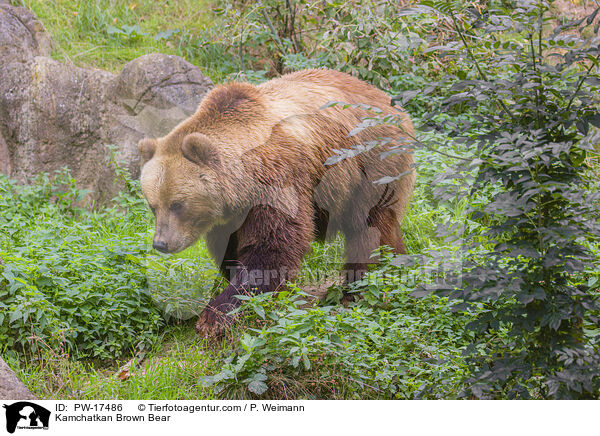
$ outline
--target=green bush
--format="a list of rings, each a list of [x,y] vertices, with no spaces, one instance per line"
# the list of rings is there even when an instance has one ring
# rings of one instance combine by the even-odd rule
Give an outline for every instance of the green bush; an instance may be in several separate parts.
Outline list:
[[[585,163],[586,157],[594,155],[594,128],[600,127],[598,108],[600,50],[597,37],[585,38],[584,28],[593,24],[600,8],[588,18],[562,26],[553,25],[546,2],[518,2],[515,8],[506,9],[492,2],[483,16],[467,11],[456,2],[426,1],[409,13],[432,13],[449,17],[459,39],[438,49],[466,58],[464,74],[445,78],[452,88],[440,107],[447,113],[458,106],[472,110],[478,131],[473,130],[472,123],[452,122],[441,126],[433,119],[425,120],[425,126],[454,136],[456,140],[475,147],[476,157],[456,167],[446,178],[477,171],[471,190],[467,215],[484,227],[484,233],[466,234],[462,247],[463,264],[450,283],[440,280],[438,292],[463,302],[464,309],[476,304],[478,316],[467,327],[476,333],[476,342],[467,349],[468,360],[474,374],[466,382],[462,394],[483,398],[597,398],[600,393],[600,355],[598,329],[600,306],[598,287],[600,199],[592,172]],[[437,192],[442,199],[453,198],[457,192],[444,187]],[[481,192],[494,192],[493,196],[481,197]],[[457,235],[455,227],[444,233]]]
[[[51,179],[45,175],[39,176],[30,186],[20,186],[3,176],[0,177],[0,227],[2,231],[0,238],[0,309],[0,340],[6,347],[35,351],[41,346],[56,348],[64,346],[77,357],[91,357],[108,358],[132,349],[139,341],[151,341],[163,322],[145,284],[146,278],[141,260],[146,252],[135,232],[145,232],[145,225],[130,223],[132,236],[125,236],[116,232],[125,216],[115,208],[102,213],[91,213],[75,206],[86,194],[75,187],[75,182],[65,171]]]
[[[452,70],[453,66],[425,53],[425,37],[436,31],[440,38],[444,38],[446,25],[432,18],[418,20],[397,15],[398,4],[394,1],[339,2],[335,1],[317,2],[305,0],[284,2],[270,0],[256,3],[227,0],[220,0],[216,11],[223,21],[217,25],[226,28],[227,32],[214,32],[215,38],[211,44],[217,44],[228,51],[229,57],[235,61],[234,70],[241,72],[235,75],[253,74],[253,70],[262,70],[270,77],[287,72],[308,68],[326,67],[346,72],[387,90],[401,90],[411,83],[436,74],[443,68]]]
[[[393,264],[393,256],[384,253],[384,265],[353,286],[354,290],[361,293],[362,299],[346,308],[338,304],[317,306],[307,305],[308,296],[294,286],[276,295],[237,296],[243,300],[244,333],[218,373],[203,378],[202,383],[213,387],[223,398],[248,398],[254,396],[269,398],[405,399],[410,398],[455,398],[467,371],[460,354],[474,335],[463,328],[472,318],[471,314],[454,311],[446,299],[430,295],[422,299],[410,295],[416,284],[405,276],[409,271]],[[411,273],[420,274],[416,267]]]
[[[4,176],[0,176],[0,340],[4,347],[34,353],[42,347],[65,352],[73,358],[110,358],[129,353],[140,343],[148,345],[157,339],[166,319],[184,320],[196,313],[202,306],[215,274],[214,267],[201,257],[195,261],[162,257],[152,253],[147,240],[152,219],[136,190],[137,183],[127,180],[126,187],[135,192],[123,191],[117,198],[117,202],[94,211],[77,207],[87,192],[76,188],[75,181],[65,170],[52,177],[41,175],[30,185],[19,185]]]

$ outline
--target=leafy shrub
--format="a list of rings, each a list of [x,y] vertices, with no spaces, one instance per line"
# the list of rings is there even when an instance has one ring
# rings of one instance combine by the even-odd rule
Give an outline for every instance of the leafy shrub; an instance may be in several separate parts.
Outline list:
[[[505,9],[492,3],[484,16],[472,17],[478,24],[466,30],[456,18],[465,12],[456,2],[426,1],[411,12],[432,12],[450,17],[460,40],[439,49],[459,55],[468,60],[469,72],[445,79],[453,85],[441,108],[448,113],[457,105],[472,108],[478,131],[474,132],[471,123],[452,122],[442,126],[430,121],[429,128],[447,132],[461,142],[476,146],[477,160],[459,165],[449,177],[477,170],[471,193],[494,190],[495,195],[470,203],[466,213],[485,227],[484,234],[465,234],[463,266],[452,284],[440,280],[438,291],[464,303],[463,307],[477,304],[477,318],[467,327],[476,332],[476,341],[469,349],[469,363],[475,373],[467,382],[462,394],[485,398],[505,396],[512,398],[567,398],[596,397],[600,394],[599,309],[597,276],[600,198],[584,161],[593,148],[590,134],[594,127],[600,127],[597,98],[600,82],[597,70],[600,58],[599,37],[585,38],[577,27],[592,25],[599,10],[588,18],[549,30],[548,5],[544,2],[518,2],[516,8]],[[438,192],[442,198],[452,198],[457,192],[443,189]]]
[[[0,242],[0,308],[0,337],[4,345],[34,351],[40,346],[58,347],[63,343],[76,356],[107,358],[131,349],[140,341],[148,341],[157,333],[162,321],[145,284],[144,268],[140,260],[146,252],[138,238],[111,234],[123,215],[114,210],[104,214],[91,214],[75,206],[85,193],[75,189],[75,182],[65,171],[50,179],[47,175],[40,176],[31,186],[19,186],[5,177],[0,177],[0,227],[2,231]]]
[[[19,185],[4,176],[0,176],[0,341],[6,347],[34,353],[42,346],[65,351],[73,358],[112,358],[131,351],[141,342],[146,345],[156,340],[167,319],[186,319],[201,308],[208,292],[206,279],[215,275],[214,267],[201,258],[195,261],[163,257],[153,254],[146,241],[152,219],[139,193],[139,185],[128,178],[122,169],[117,169],[126,189],[118,195],[115,203],[94,211],[77,207],[87,192],[77,189],[73,178],[64,170],[51,178],[42,174],[29,186]]]
[[[471,315],[453,311],[446,299],[433,296],[417,298],[410,295],[415,284],[398,279],[404,271],[391,263],[392,256],[385,254],[386,260],[383,267],[371,273],[362,281],[354,285],[356,290],[361,292],[363,299],[347,308],[339,305],[312,306],[306,304],[309,297],[294,286],[276,295],[237,296],[245,301],[244,309],[245,329],[238,343],[224,363],[220,372],[203,378],[204,385],[213,386],[224,398],[244,398],[255,396],[278,398],[359,398],[401,399],[418,397],[447,398],[455,396],[467,369],[460,358],[460,350],[471,341],[472,333],[464,331],[463,326],[471,320]]]
[[[256,3],[222,0],[216,10],[222,21],[218,25],[226,28],[227,32],[215,33],[217,43],[226,48],[230,57],[236,60],[237,71],[260,70],[268,71],[271,76],[282,73],[306,68],[327,67],[347,72],[385,89],[403,89],[406,83],[439,72],[442,67],[447,69],[453,66],[424,53],[425,35],[431,35],[436,31],[438,37],[443,38],[447,25],[432,18],[425,20],[415,20],[397,14],[398,4],[393,0],[358,2],[316,2],[305,0],[291,2],[267,1]]]

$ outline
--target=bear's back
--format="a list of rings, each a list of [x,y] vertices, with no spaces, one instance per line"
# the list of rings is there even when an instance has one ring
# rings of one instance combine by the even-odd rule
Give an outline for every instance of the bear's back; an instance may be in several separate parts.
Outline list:
[[[267,105],[275,118],[283,119],[289,116],[323,112],[322,107],[328,103],[334,101],[355,104],[365,104],[375,106],[387,112],[391,110],[389,97],[382,91],[348,74],[328,69],[311,69],[288,74],[260,85],[258,88],[268,101]]]
[[[324,156],[331,156],[331,150],[339,148],[339,141],[324,139],[329,132],[343,132],[339,134],[343,138],[365,117],[373,114],[359,108],[344,108],[340,105],[324,109],[323,106],[332,101],[355,104],[366,104],[390,113],[394,111],[390,104],[390,97],[382,91],[348,74],[328,69],[311,69],[288,74],[256,86],[246,83],[230,83],[219,86],[207,95],[194,115],[182,123],[168,136],[175,152],[185,135],[194,132],[204,133],[215,144],[226,157],[234,159],[250,151],[264,148],[265,152],[276,154],[285,152],[289,147],[288,140],[281,143],[272,141],[274,134],[287,136],[299,142],[318,145],[313,157],[322,164]]]

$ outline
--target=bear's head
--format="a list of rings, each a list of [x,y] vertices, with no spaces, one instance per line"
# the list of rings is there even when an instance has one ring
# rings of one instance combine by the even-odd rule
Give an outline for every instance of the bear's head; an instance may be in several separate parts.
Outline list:
[[[156,218],[156,227],[153,242],[153,248],[166,253],[176,253],[192,245],[218,222],[225,208],[224,190],[222,186],[223,171],[219,154],[217,149],[206,135],[195,133],[181,133],[157,139],[143,139],[138,145],[142,162],[141,184],[143,193]]]

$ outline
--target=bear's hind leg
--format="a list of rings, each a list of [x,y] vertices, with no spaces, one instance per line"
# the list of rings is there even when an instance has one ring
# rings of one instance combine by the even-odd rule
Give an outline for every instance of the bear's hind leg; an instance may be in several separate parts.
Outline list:
[[[374,211],[370,216],[370,220],[380,233],[380,246],[386,245],[393,249],[396,254],[406,254],[406,250],[399,221],[396,212],[391,208],[386,208],[386,209]]]
[[[402,254],[406,253],[398,216],[393,207],[383,207],[378,203],[366,213],[358,206],[353,215],[348,214],[343,230],[346,238],[346,253],[347,261],[344,272],[345,283],[361,280],[368,269],[368,265],[378,263],[377,257],[371,257],[374,250],[383,245],[391,247],[395,253]],[[388,197],[393,199],[393,191],[389,194],[387,189],[382,193],[382,198]],[[349,293],[344,293],[344,300],[352,299]]]
[[[379,245],[379,233],[376,228],[369,227],[365,227],[360,231],[344,231],[346,239],[346,262],[343,273],[345,282],[350,283],[354,281],[360,280],[367,271],[369,264],[374,262],[370,255]]]

